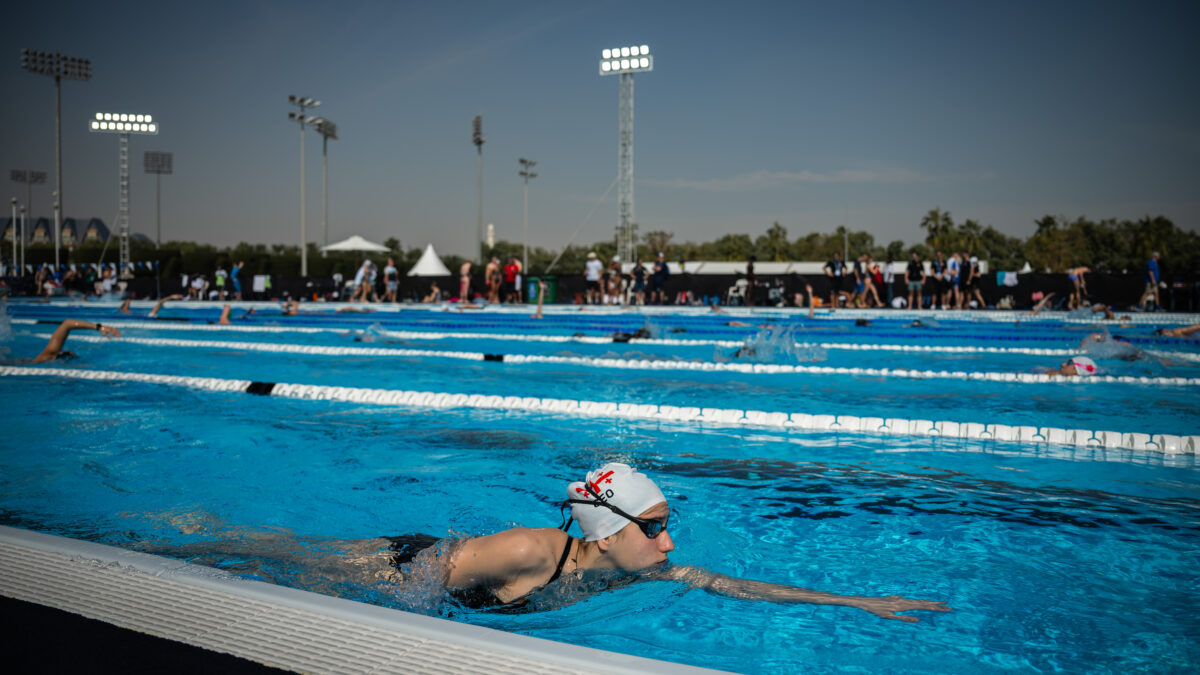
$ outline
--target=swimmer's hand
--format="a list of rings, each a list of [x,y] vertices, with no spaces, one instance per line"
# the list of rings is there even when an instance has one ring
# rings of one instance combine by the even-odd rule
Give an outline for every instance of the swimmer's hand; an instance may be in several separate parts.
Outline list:
[[[900,612],[918,610],[949,612],[952,608],[946,606],[945,601],[928,601],[905,598],[894,595],[883,597],[857,598],[847,597],[851,601],[845,604],[864,610],[882,618],[898,620],[906,622],[919,622],[918,617],[896,614]]]
[[[101,325],[99,332],[109,339],[116,338],[120,338],[122,333],[116,328],[111,326],[105,325]]]

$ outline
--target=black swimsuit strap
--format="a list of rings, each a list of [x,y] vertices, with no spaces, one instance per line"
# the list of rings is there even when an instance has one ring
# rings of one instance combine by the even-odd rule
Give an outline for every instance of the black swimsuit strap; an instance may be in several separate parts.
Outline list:
[[[554,573],[546,583],[547,585],[559,578],[571,547],[574,538],[568,535],[566,543]]]

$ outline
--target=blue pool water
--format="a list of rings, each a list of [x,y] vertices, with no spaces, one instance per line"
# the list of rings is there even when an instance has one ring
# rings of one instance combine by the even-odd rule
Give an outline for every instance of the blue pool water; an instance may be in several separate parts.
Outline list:
[[[834,670],[925,672],[1194,670],[1198,654],[1195,608],[1200,602],[1200,477],[1194,455],[1116,453],[1011,443],[735,428],[472,409],[438,410],[253,396],[134,382],[96,382],[48,377],[2,377],[8,427],[0,451],[0,523],[184,558],[275,582],[575,644],[742,672]],[[598,368],[585,365],[494,363],[429,357],[329,356],[115,342],[100,344],[71,338],[75,368],[346,386],[949,420],[1192,435],[1200,433],[1200,390],[1195,385],[984,382],[963,380]],[[316,549],[320,541],[410,533],[469,536],[517,525],[557,526],[563,485],[608,460],[628,461],[655,477],[672,503],[673,561],[741,577],[840,593],[947,600],[954,612],[921,614],[917,625],[883,620],[854,609],[732,600],[667,583],[638,584],[521,616],[462,610],[418,593],[322,579],[264,553],[216,551],[215,540],[251,543],[278,534]],[[596,336],[646,327],[647,316],[561,314],[541,325],[520,314],[491,311],[475,315],[435,312],[252,319],[253,333],[152,327],[122,329],[133,338],[739,362],[727,346],[392,338],[400,331]],[[903,319],[875,319],[868,335],[841,317],[796,321],[785,315],[737,316],[752,327],[725,326],[728,317],[655,314],[648,324],[663,337],[738,341],[761,333],[757,321],[769,316],[820,342],[1068,349],[1077,346],[1089,328],[1054,319],[1031,325],[940,318],[932,336],[911,337]],[[1065,357],[1007,353],[873,352],[819,348],[756,357],[829,366],[961,371],[1027,372]],[[1154,342],[1149,325],[1123,330],[1169,360],[1096,357],[1106,371],[1151,378],[1198,378],[1195,346]],[[38,352],[53,326],[20,320],[112,316],[111,309],[15,306],[4,342],[9,361]],[[212,310],[174,312],[206,327]],[[291,327],[331,328],[313,333],[274,332]]]

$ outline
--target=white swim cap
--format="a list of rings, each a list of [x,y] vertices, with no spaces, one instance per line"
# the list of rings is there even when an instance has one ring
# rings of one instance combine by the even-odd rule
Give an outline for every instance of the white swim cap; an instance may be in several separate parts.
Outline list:
[[[578,481],[570,483],[567,489],[567,500],[580,500],[571,502],[572,516],[579,524],[586,541],[595,541],[617,533],[631,522],[628,518],[601,504],[606,503],[632,516],[638,516],[655,505],[667,501],[662,492],[650,478],[623,463],[609,463],[600,468],[587,474],[586,483]]]
[[[1090,358],[1085,356],[1076,356],[1071,359],[1071,363],[1075,368],[1078,376],[1085,377],[1094,375],[1098,372],[1098,368],[1094,361]]]

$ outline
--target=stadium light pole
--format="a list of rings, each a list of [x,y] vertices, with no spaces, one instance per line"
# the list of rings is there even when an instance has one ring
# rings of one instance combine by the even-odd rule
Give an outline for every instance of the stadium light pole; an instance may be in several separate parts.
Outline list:
[[[477,114],[472,123],[472,140],[477,149],[477,234],[475,242],[476,251],[480,265],[484,265],[482,217],[482,147],[486,139],[482,132],[482,116]]]
[[[144,173],[156,175],[156,248],[161,248],[161,203],[160,180],[163,174],[169,175],[173,173],[173,153],[156,151],[145,151],[143,158]]]
[[[89,123],[89,131],[96,133],[115,133],[119,135],[119,202],[118,223],[120,235],[119,260],[122,278],[133,276],[129,267],[130,259],[130,202],[129,143],[131,135],[158,135],[159,125],[151,115],[119,113],[96,113]]]
[[[617,250],[623,261],[633,260],[636,256],[636,225],[634,217],[634,189],[633,185],[634,165],[634,73],[653,71],[653,58],[647,45],[603,49],[599,68],[600,76],[619,75],[618,180],[618,195],[619,217],[617,232]]]
[[[518,160],[522,168],[518,174],[524,178],[524,216],[523,239],[523,256],[522,261],[523,269],[529,269],[530,265],[528,255],[528,185],[531,178],[537,177],[537,174],[529,170],[536,165],[536,161],[521,158]]]
[[[304,131],[306,124],[315,122],[316,118],[308,118],[304,115],[306,109],[320,106],[321,102],[309,97],[301,97],[289,94],[288,99],[289,103],[298,106],[300,110],[299,114],[292,112],[288,112],[288,119],[297,122],[300,127],[300,158],[301,180],[300,184],[301,216],[301,240],[300,244],[301,256],[301,277],[307,277],[307,247],[306,214],[305,156],[305,146]]]
[[[11,173],[11,179],[15,182],[21,182],[26,184],[27,192],[27,200],[25,206],[21,209],[27,209],[28,216],[31,220],[33,213],[31,192],[32,184],[44,184],[46,180],[46,175],[45,171],[23,170],[13,169]],[[22,216],[22,221],[20,253],[20,269],[24,271],[25,257],[25,244],[27,236],[27,229],[28,221]]]
[[[317,131],[322,137],[323,141],[322,148],[322,180],[323,224],[323,246],[329,246],[328,227],[327,163],[327,143],[329,139],[338,140],[337,125],[324,118],[318,117],[313,120]]]
[[[59,266],[63,185],[62,176],[61,131],[61,82],[63,78],[86,81],[91,78],[91,67],[90,60],[65,56],[57,52],[52,53],[27,49],[21,49],[21,67],[32,73],[53,76],[55,80],[55,133],[56,155],[56,184],[55,197],[57,206],[55,216],[55,266]]]
[[[11,219],[13,238],[13,266],[16,267],[18,265],[17,260],[17,207],[18,201],[15,197],[11,198],[12,212],[12,221]]]

